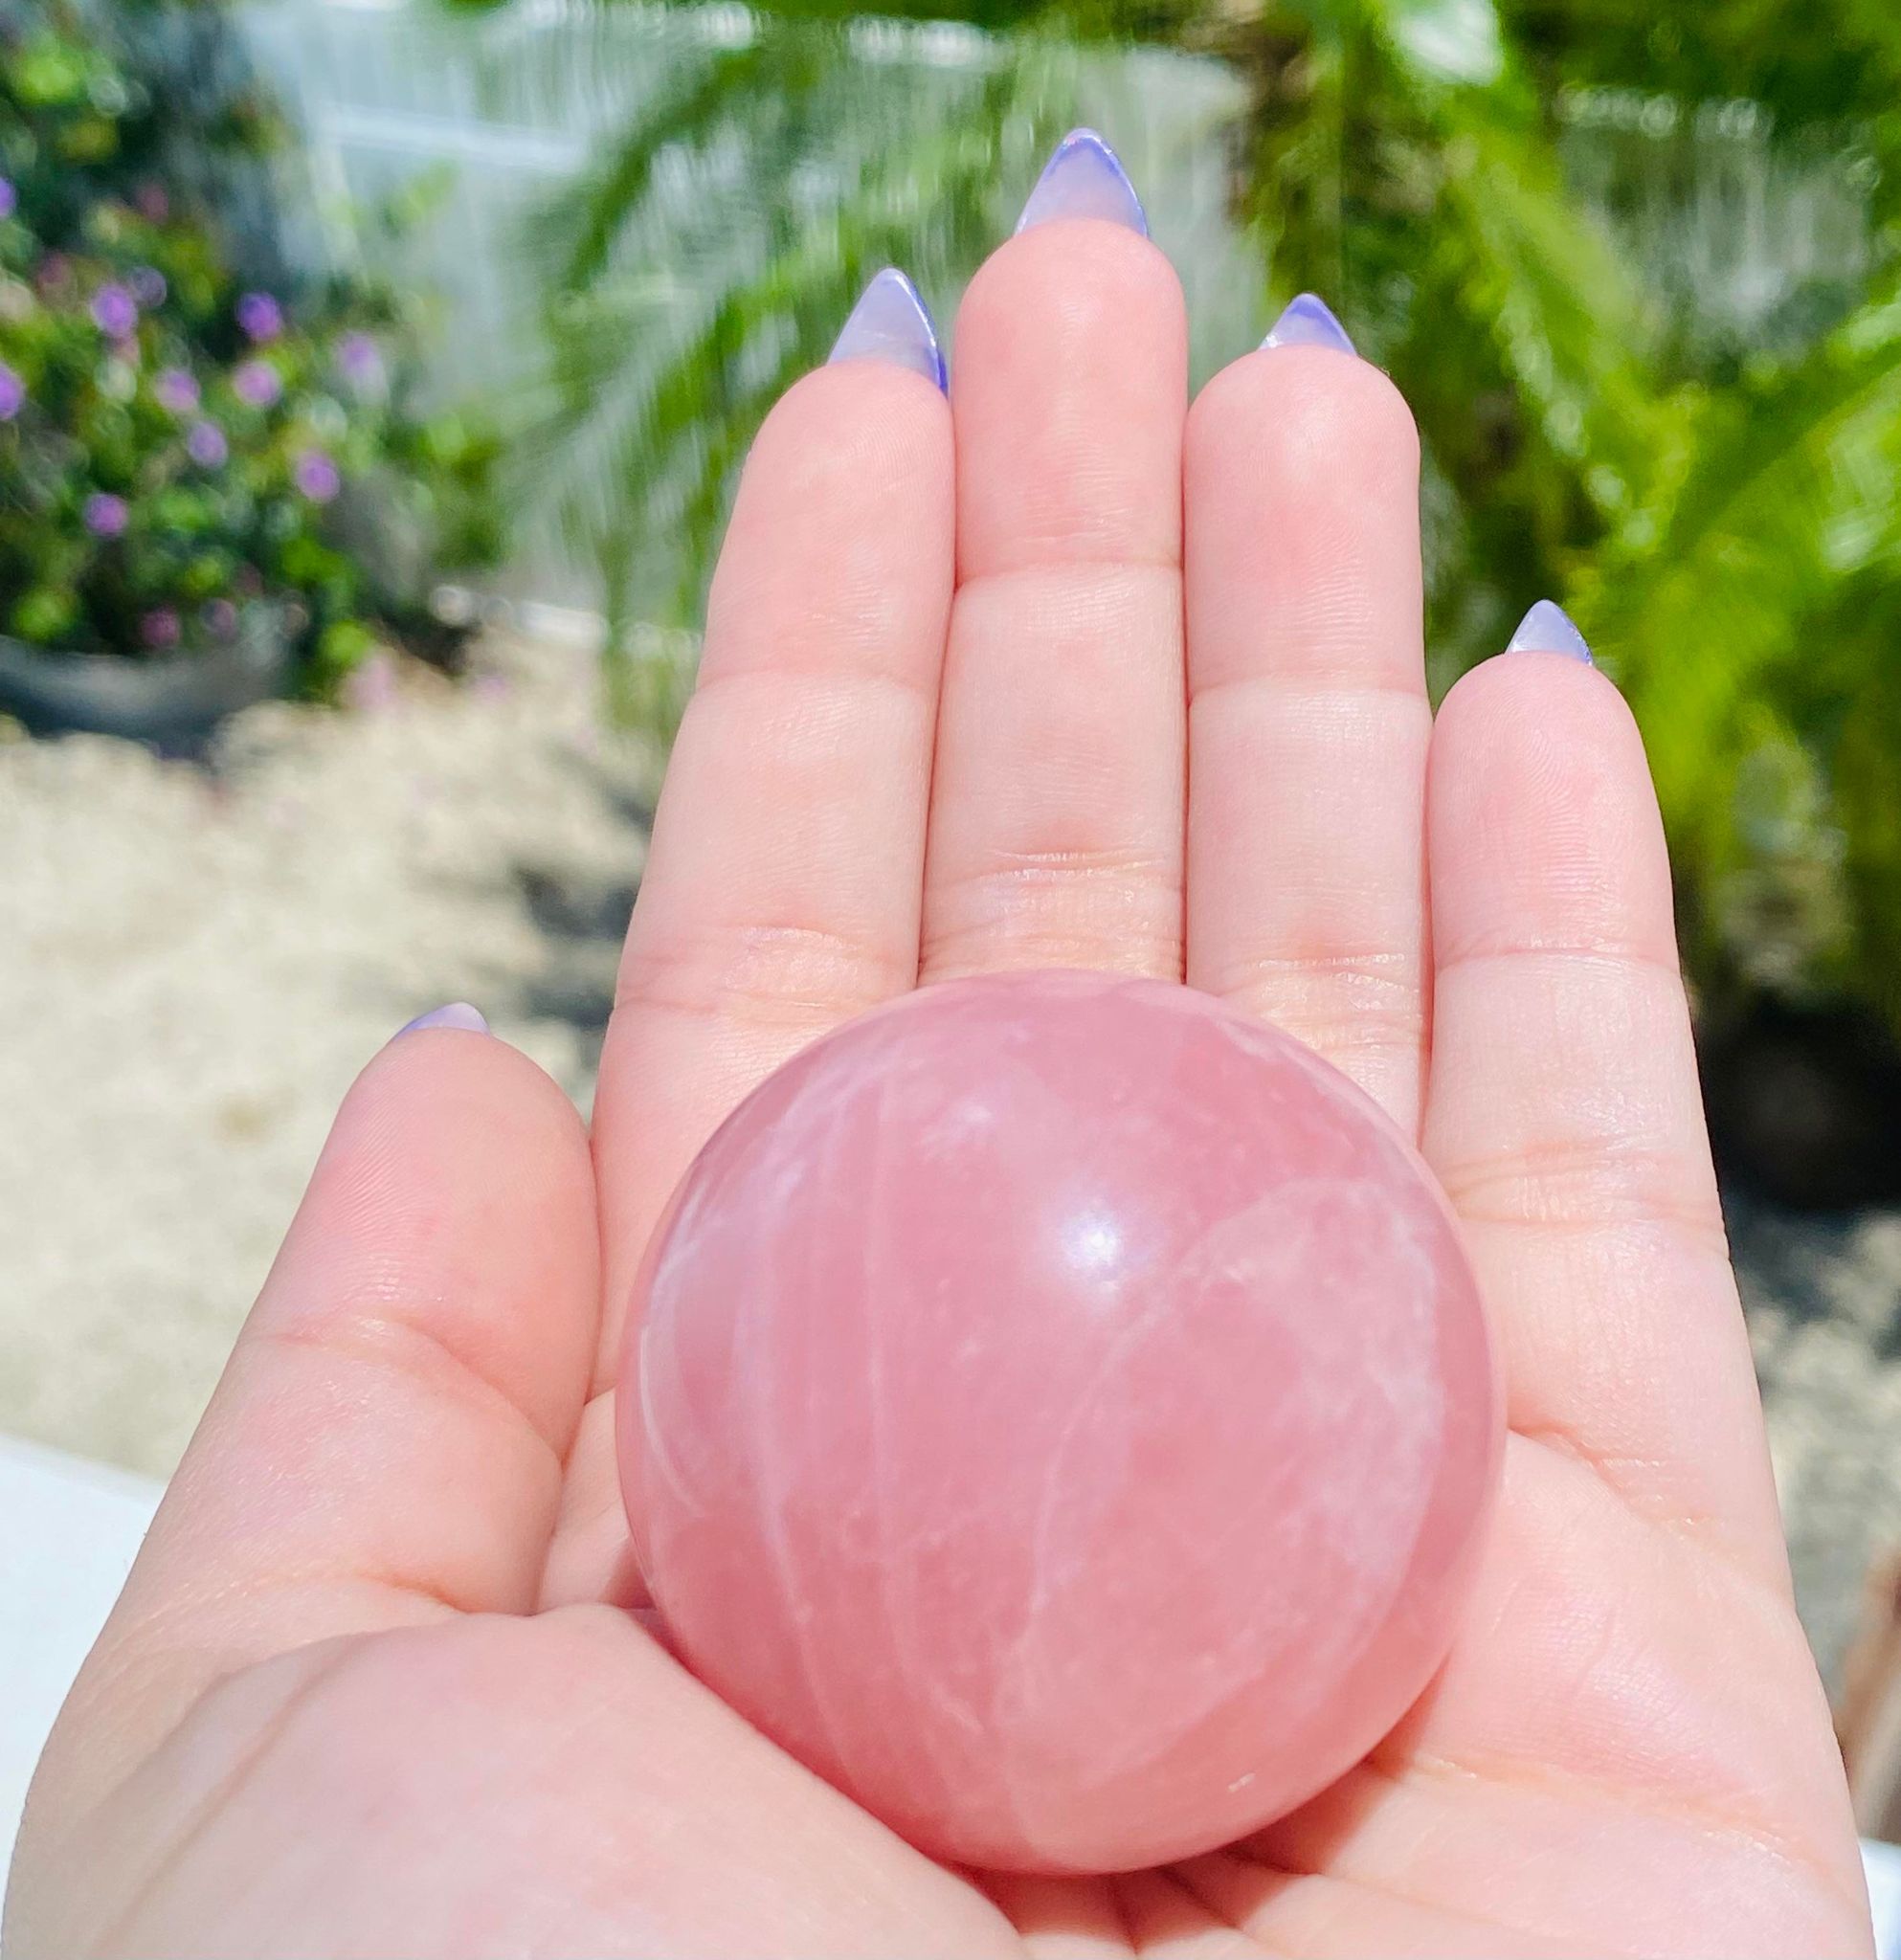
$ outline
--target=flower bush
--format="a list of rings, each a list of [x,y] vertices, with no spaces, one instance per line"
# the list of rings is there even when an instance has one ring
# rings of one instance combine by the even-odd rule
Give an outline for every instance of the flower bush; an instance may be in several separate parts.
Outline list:
[[[364,541],[398,534],[420,536],[436,566],[491,563],[501,541],[491,492],[493,442],[464,418],[414,411],[416,323],[394,294],[339,287],[290,299],[235,278],[214,213],[182,189],[151,88],[129,55],[68,13],[0,44],[0,631],[43,648],[139,656],[214,647],[257,631],[300,634],[318,685],[346,670],[386,631],[422,624],[422,594]],[[263,113],[254,103],[236,126],[255,145]]]

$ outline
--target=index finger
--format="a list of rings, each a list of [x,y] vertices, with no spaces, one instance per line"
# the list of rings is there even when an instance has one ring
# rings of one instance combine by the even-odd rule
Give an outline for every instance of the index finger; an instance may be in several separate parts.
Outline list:
[[[941,388],[879,346],[868,357],[836,361],[802,379],[772,412],[749,457],[712,590],[700,679],[677,739],[622,961],[597,1092],[593,1141],[600,1174],[605,1292],[594,1388],[606,1390],[618,1368],[627,1294],[648,1236],[681,1174],[714,1128],[756,1082],[830,1027],[915,983],[932,744],[953,565],[950,414]]]

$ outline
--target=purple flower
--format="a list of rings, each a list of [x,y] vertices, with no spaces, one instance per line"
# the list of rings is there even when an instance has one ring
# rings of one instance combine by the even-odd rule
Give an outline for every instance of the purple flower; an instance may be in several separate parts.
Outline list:
[[[147,647],[166,648],[177,645],[181,633],[181,620],[176,611],[168,607],[151,609],[142,615],[140,623],[141,638]]]
[[[236,318],[241,328],[254,343],[263,343],[277,338],[283,328],[283,315],[279,302],[270,295],[260,292],[251,292],[243,295],[236,303]]]
[[[11,181],[4,177],[0,177],[0,222],[10,217],[16,212],[18,199],[16,188]]]
[[[322,451],[306,450],[299,456],[294,466],[293,475],[298,489],[306,498],[317,502],[327,502],[337,496],[341,487],[341,475],[333,459]]]
[[[170,208],[168,195],[163,187],[155,183],[148,183],[140,187],[136,198],[138,209],[148,221],[157,224],[164,223],[169,215]]]
[[[198,384],[189,372],[176,368],[168,368],[158,375],[153,383],[154,393],[162,406],[175,415],[188,414],[197,408],[201,397]]]
[[[0,422],[12,421],[25,402],[27,390],[24,383],[16,372],[4,362],[0,362]]]
[[[185,437],[187,453],[194,462],[207,469],[218,469],[227,459],[230,453],[227,439],[218,425],[209,420],[200,420],[193,425]]]
[[[207,602],[202,611],[202,616],[210,633],[217,639],[230,639],[235,635],[238,624],[238,614],[235,607],[229,599],[217,598]]]
[[[361,389],[374,388],[383,380],[383,366],[380,352],[374,340],[366,332],[350,332],[339,342],[336,353],[338,367],[347,379]]]
[[[40,263],[34,277],[43,293],[53,294],[65,285],[70,275],[71,263],[65,255],[56,252],[47,254]]]
[[[129,276],[128,284],[138,304],[147,310],[160,306],[167,297],[168,287],[165,278],[156,268],[147,265],[136,268]]]
[[[108,282],[98,289],[90,303],[91,316],[100,330],[115,340],[129,338],[138,326],[139,309],[131,293],[123,285]]]
[[[256,408],[269,408],[281,397],[282,382],[275,368],[267,361],[254,358],[239,365],[233,374],[233,387],[242,401]]]
[[[120,536],[127,526],[130,509],[123,499],[111,493],[98,492],[88,497],[82,509],[82,520],[87,529],[101,539],[111,539]]]

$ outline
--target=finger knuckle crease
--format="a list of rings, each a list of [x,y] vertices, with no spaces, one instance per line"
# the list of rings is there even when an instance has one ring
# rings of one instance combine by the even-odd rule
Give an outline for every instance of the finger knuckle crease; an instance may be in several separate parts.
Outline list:
[[[831,1019],[873,1005],[915,982],[915,966],[893,948],[832,929],[786,924],[751,924],[678,941],[630,945],[622,962],[615,1009],[658,1012],[689,1018],[801,1026],[815,1019]]]

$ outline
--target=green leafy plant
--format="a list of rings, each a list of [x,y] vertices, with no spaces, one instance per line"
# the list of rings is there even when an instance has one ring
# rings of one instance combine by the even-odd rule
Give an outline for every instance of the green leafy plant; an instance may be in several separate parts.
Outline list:
[[[675,23],[660,88],[573,185],[537,216],[528,244],[545,294],[549,376],[514,457],[521,478],[550,492],[568,546],[600,568],[617,658],[611,669],[625,707],[668,731],[691,666],[680,635],[695,621],[737,468],[767,407],[801,372],[821,360],[863,283],[884,264],[902,260],[928,288],[950,288],[968,275],[995,234],[997,189],[1058,132],[1068,96],[1069,46],[1062,39],[909,28],[896,21],[795,20],[710,9]],[[933,86],[918,89],[916,60],[927,60]]]
[[[253,152],[270,134],[266,106],[246,95],[186,112],[141,66],[136,43],[110,38],[90,16],[59,8],[0,32],[0,630],[45,649],[143,656],[217,646],[261,627],[302,635],[313,684],[333,680],[391,629],[418,628],[424,617],[415,553],[391,550],[388,540],[419,537],[433,561],[491,563],[499,550],[491,436],[463,418],[415,412],[415,322],[394,292],[337,286],[286,300],[237,280],[214,214],[190,189],[191,167],[215,148]]]

